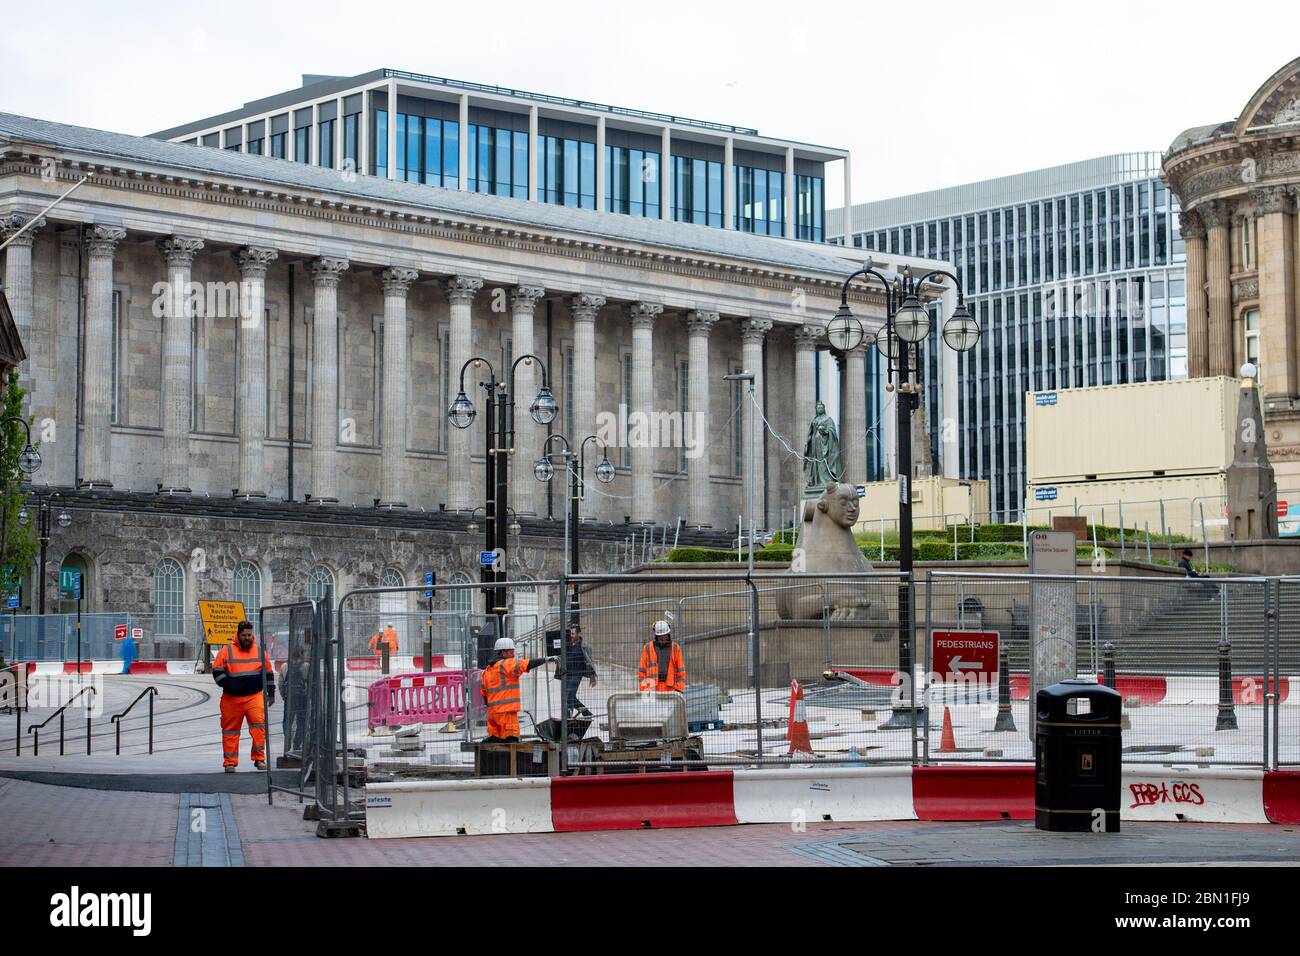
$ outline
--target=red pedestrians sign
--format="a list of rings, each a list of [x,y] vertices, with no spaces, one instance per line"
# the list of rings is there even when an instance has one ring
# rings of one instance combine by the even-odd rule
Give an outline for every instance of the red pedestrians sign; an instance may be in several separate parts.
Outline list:
[[[931,632],[931,645],[930,670],[945,680],[970,680],[980,682],[989,682],[998,671],[1000,634],[995,631],[953,630],[936,630]]]

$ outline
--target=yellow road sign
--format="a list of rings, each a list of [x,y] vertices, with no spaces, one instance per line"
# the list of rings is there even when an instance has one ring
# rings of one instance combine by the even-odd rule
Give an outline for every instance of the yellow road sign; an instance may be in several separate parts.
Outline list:
[[[213,645],[222,645],[229,644],[235,639],[237,626],[246,617],[242,602],[232,601],[210,601],[200,600],[198,604],[203,626],[206,643]]]

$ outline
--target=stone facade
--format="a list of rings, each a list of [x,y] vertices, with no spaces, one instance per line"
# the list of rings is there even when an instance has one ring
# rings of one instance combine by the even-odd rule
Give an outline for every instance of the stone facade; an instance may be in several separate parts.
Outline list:
[[[1236,120],[1188,130],[1177,138],[1165,155],[1164,168],[1170,187],[1180,199],[1182,234],[1187,246],[1188,376],[1237,375],[1241,366],[1252,357],[1258,365],[1268,451],[1280,489],[1300,488],[1300,217],[1296,209],[1300,191],[1300,62],[1298,58],[1280,69],[1258,89]]]
[[[465,385],[481,416],[463,433],[445,420],[465,359],[482,356],[500,374],[529,336],[560,406],[551,430],[575,440],[627,419],[620,409],[704,414],[711,445],[696,459],[652,433],[649,447],[608,449],[617,477],[604,487],[593,479],[599,450],[589,445],[583,519],[601,524],[685,522],[727,530],[743,508],[746,410],[721,376],[743,366],[757,372],[759,401],[770,427],[798,448],[813,410],[796,399],[796,341],[818,348],[851,262],[811,245],[670,223],[640,222],[631,238],[620,216],[575,210],[558,226],[546,206],[336,174],[291,163],[0,116],[4,145],[0,163],[0,223],[11,229],[84,174],[90,179],[6,257],[6,276],[28,346],[31,407],[45,462],[35,485],[80,490],[73,528],[55,533],[46,573],[57,575],[59,549],[84,555],[98,570],[103,601],[147,602],[154,561],[208,542],[222,569],[248,549],[262,556],[274,599],[293,597],[313,561],[333,563],[347,579],[370,583],[370,569],[396,563],[409,576],[422,565],[475,575],[478,536],[442,540],[386,530],[191,516],[143,517],[96,509],[94,493],[316,503],[322,508],[468,511],[483,504],[483,390],[474,385],[488,369],[470,367]],[[512,504],[523,515],[563,517],[564,489],[532,486],[532,460],[548,432],[527,415],[542,369],[518,377]],[[770,528],[802,491],[801,463],[770,434],[761,430],[755,456],[759,524]],[[868,325],[879,324],[884,307],[879,295],[855,289],[849,298]],[[536,573],[559,574],[558,539],[537,545]],[[292,362],[294,439],[290,477],[289,386]],[[221,595],[218,581],[186,597]]]

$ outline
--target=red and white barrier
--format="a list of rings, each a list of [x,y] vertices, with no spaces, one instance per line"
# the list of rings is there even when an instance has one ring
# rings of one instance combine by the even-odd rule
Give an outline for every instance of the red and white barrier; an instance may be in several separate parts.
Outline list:
[[[197,665],[195,661],[133,661],[129,676],[168,674],[193,674],[197,672]],[[78,673],[78,663],[74,661],[30,661],[25,663],[27,675],[62,675]],[[108,660],[84,660],[80,662],[80,674],[121,675],[125,663],[119,659]]]
[[[940,766],[816,767],[672,772],[547,778],[488,778],[372,784],[367,787],[367,833],[372,837],[435,836],[463,834],[579,831],[732,825],[750,823],[862,822],[895,820],[970,821],[1027,820],[1034,817],[1034,767],[1030,764],[1000,765],[953,764]],[[1300,771],[1268,772],[1250,769],[1129,766],[1122,770],[1121,820],[1179,822],[1300,824]]]

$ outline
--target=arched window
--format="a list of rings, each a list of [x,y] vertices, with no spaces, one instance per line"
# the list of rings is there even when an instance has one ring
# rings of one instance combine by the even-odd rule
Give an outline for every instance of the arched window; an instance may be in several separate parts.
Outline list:
[[[448,610],[454,613],[472,614],[474,610],[474,591],[469,589],[448,590]],[[470,578],[464,572],[456,572],[450,577],[449,584],[471,584]]]
[[[309,599],[316,601],[323,601],[327,594],[335,589],[335,580],[333,572],[328,568],[322,565],[316,565],[309,574],[308,587]]]
[[[181,636],[184,632],[184,572],[181,564],[173,558],[163,558],[156,564],[154,587],[155,633],[160,635]]]
[[[391,624],[399,636],[400,646],[406,647],[408,603],[409,593],[397,592],[399,593],[381,593],[379,599],[380,627],[385,627]],[[386,588],[397,588],[404,587],[406,583],[403,575],[397,568],[385,568],[380,577],[380,586]]]
[[[234,598],[243,604],[246,618],[254,624],[255,629],[258,625],[258,613],[262,604],[261,596],[262,584],[260,568],[250,562],[241,562],[236,569],[234,579]]]

